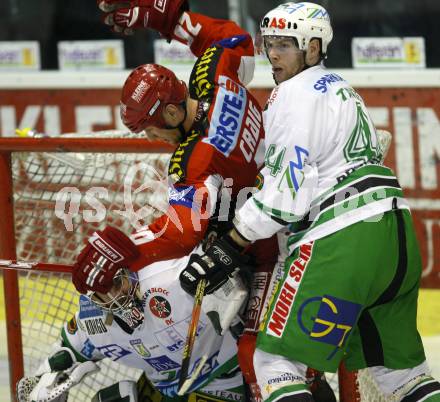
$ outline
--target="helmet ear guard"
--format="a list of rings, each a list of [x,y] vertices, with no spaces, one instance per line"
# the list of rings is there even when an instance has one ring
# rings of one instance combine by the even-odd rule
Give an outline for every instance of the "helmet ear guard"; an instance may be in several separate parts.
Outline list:
[[[262,37],[269,36],[277,36],[292,37],[296,39],[298,46],[300,50],[307,51],[309,43],[313,39],[319,39],[321,43],[321,51],[324,56],[327,52],[327,48],[333,37],[333,32],[328,12],[321,6],[317,4],[305,2],[291,2],[282,4],[268,12],[261,21],[260,28]]]
[[[145,64],[138,67],[130,73],[124,84],[122,91],[120,105],[120,112],[123,123],[134,133],[138,133],[150,126],[165,128],[166,124],[163,115],[163,110],[167,104],[181,104],[186,101],[188,94],[188,90],[184,81],[178,79],[172,71],[158,64]]]

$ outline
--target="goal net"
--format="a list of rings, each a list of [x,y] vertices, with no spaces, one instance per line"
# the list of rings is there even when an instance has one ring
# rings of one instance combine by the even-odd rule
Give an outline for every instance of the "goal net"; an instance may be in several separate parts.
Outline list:
[[[128,233],[140,225],[147,224],[165,211],[167,204],[167,183],[166,171],[169,154],[142,153],[119,153],[115,152],[103,153],[17,152],[12,154],[13,189],[17,259],[27,261],[37,261],[61,264],[73,264],[85,241],[95,230],[110,224]],[[19,286],[24,364],[25,375],[30,376],[50,352],[52,344],[58,339],[63,323],[69,320],[78,308],[78,297],[68,274],[30,271],[19,275]],[[100,389],[122,379],[138,379],[140,371],[125,367],[108,359],[99,362],[101,370],[70,391],[69,401],[86,402]],[[349,384],[347,394],[342,396],[342,401],[384,401],[368,376],[360,373],[357,380],[345,376]],[[134,134],[118,131],[107,131],[90,134],[95,138],[130,138]],[[333,388],[338,392],[338,377],[334,375],[330,377]],[[66,138],[84,137],[85,135],[73,134],[62,136]],[[360,390],[359,399],[356,387],[358,382]]]
[[[86,239],[97,229],[109,224],[129,233],[138,225],[149,224],[153,218],[162,214],[167,204],[166,168],[169,155],[144,153],[133,154],[109,153],[49,153],[28,152],[13,154],[12,162],[17,259],[27,261],[39,261],[60,264],[73,264]],[[71,277],[67,274],[30,271],[19,276],[22,334],[25,375],[31,375],[50,351],[52,345],[60,335],[63,322],[68,321],[78,308],[78,294],[71,283]],[[101,370],[95,375],[86,378],[83,383],[73,388],[69,396],[69,401],[87,402],[100,389],[121,379],[138,379],[140,370],[131,369],[107,359],[99,363]],[[93,137],[130,138],[131,132],[110,132],[93,133]],[[77,136],[73,134],[62,136],[68,139]]]

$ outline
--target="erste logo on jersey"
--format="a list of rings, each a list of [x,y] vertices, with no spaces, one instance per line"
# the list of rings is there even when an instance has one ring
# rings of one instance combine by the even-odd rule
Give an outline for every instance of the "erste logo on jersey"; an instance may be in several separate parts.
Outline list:
[[[235,82],[233,87],[228,81],[232,81],[228,77],[224,76],[219,76],[219,86],[211,118],[208,134],[208,138],[204,138],[203,142],[207,143],[213,146],[219,151],[228,157],[236,146],[241,129],[247,102],[247,97],[246,90]]]

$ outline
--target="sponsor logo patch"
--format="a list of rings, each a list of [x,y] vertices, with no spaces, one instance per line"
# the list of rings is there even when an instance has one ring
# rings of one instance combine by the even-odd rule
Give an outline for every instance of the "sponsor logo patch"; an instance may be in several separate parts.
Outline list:
[[[336,346],[335,350],[328,356],[327,360],[331,359],[339,349],[343,347],[362,309],[362,305],[328,295],[320,297],[314,297],[306,300],[300,307],[298,313],[298,323],[302,331],[308,335],[312,340]]]
[[[150,87],[150,85],[144,81],[142,80],[135,89],[131,97],[132,99],[138,103],[142,103],[141,102],[146,93]]]
[[[133,348],[138,354],[144,358],[147,358],[151,356],[151,354],[148,350],[143,343],[141,339],[137,339],[133,340],[130,340],[130,343]]]
[[[90,244],[114,263],[120,262],[123,258],[121,254],[119,253],[107,243],[95,232],[90,238],[89,241]]]
[[[161,296],[154,296],[150,299],[149,304],[150,310],[154,316],[158,317],[159,318],[166,318],[170,316],[171,312],[171,306],[168,300]]]
[[[162,13],[164,13],[167,1],[168,0],[156,0],[154,3],[154,8],[161,12]]]
[[[193,132],[184,142],[180,143],[178,147],[172,156],[170,160],[168,172],[169,176],[176,182],[183,180],[186,176],[186,167],[191,154],[192,150],[196,144],[199,137],[199,132]]]
[[[194,204],[194,200],[195,190],[194,186],[170,186],[168,189],[169,205],[181,205],[189,208],[193,208]]]
[[[74,316],[68,321],[67,326],[67,330],[69,334],[74,335],[77,331],[78,330],[77,321],[75,316]]]
[[[172,360],[167,356],[163,355],[155,358],[152,358],[144,359],[147,363],[153,367],[156,371],[161,372],[172,370],[180,367],[180,364]]]
[[[303,277],[304,273],[312,255],[313,242],[300,245],[298,257],[290,264],[289,273],[281,287],[281,289],[277,297],[274,301],[274,307],[270,315],[267,328],[266,333],[277,338],[281,338],[284,332],[296,295],[298,289]]]
[[[177,331],[173,326],[170,326],[161,331],[155,332],[155,336],[159,343],[171,352],[173,353],[178,351],[182,349],[185,343],[183,338]]]
[[[83,320],[84,324],[85,324],[86,330],[89,335],[95,335],[104,333],[108,332],[104,322],[101,318],[96,318],[98,319],[91,319]]]
[[[90,340],[91,339],[87,339],[84,343],[84,345],[82,349],[81,348],[81,353],[89,359],[91,359],[93,354],[93,352],[96,348],[95,347]]]
[[[104,356],[110,358],[111,360],[116,361],[125,356],[131,354],[131,352],[127,350],[116,344],[111,344],[96,348],[104,355]]]
[[[330,74],[327,74],[322,77],[318,80],[316,82],[314,85],[314,89],[323,93],[326,93],[328,89],[327,86],[332,84],[336,82],[344,81],[344,79],[338,75],[334,73]]]
[[[97,307],[94,303],[91,302],[89,298],[83,295],[81,295],[79,299],[79,318],[82,319],[96,317],[103,316],[103,311]]]
[[[220,87],[217,93],[215,103],[211,117],[211,122],[208,133],[208,138],[204,138],[203,142],[207,143],[213,146],[220,152],[227,156],[235,149],[241,130],[247,102],[247,96],[244,88],[235,83],[238,87],[237,93],[228,89],[227,85],[228,78],[220,75],[219,80]]]

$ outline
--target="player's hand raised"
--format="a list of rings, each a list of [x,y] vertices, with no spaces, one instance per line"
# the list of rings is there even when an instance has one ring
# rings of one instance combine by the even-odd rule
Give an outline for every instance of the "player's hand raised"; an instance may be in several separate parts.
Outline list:
[[[120,268],[128,268],[131,263],[138,257],[139,253],[136,247],[130,239],[122,232],[115,228],[108,226],[102,231],[97,231],[88,239],[88,243],[84,248],[78,257],[72,273],[72,281],[76,289],[81,293],[85,293],[88,291],[97,291],[103,293],[107,293],[111,288],[113,284],[113,277]]]
[[[188,10],[188,0],[132,0],[128,1],[114,0],[97,0],[98,6],[104,13],[104,23],[110,26],[113,31],[122,33],[128,35],[132,34],[135,29],[142,29],[149,28],[158,32],[167,38],[171,38],[172,33],[183,11]]]

